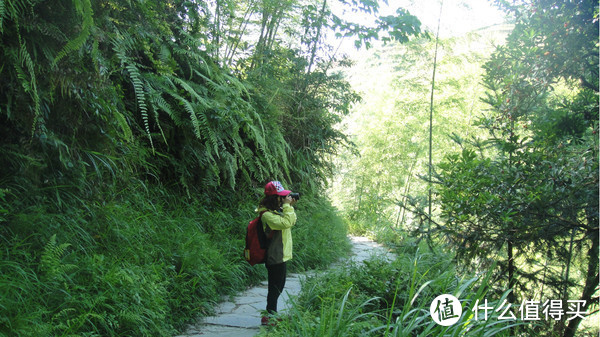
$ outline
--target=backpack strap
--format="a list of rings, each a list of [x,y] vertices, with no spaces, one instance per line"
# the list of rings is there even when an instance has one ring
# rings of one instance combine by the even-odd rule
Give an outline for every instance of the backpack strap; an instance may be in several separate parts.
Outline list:
[[[268,240],[271,240],[273,238],[274,234],[274,230],[272,229],[266,224],[267,223],[263,224],[270,228],[270,232],[268,236],[267,237]],[[269,210],[263,210],[265,211],[261,211],[259,217],[260,217],[261,227],[262,225],[262,215]]]

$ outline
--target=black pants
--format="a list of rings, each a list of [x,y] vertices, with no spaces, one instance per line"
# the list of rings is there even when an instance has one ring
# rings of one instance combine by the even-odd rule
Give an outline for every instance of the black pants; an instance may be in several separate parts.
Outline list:
[[[286,279],[286,263],[284,262],[280,264],[270,265],[266,265],[268,273],[268,284],[267,305],[266,309],[269,313],[273,314],[277,312],[277,302],[279,297],[282,292],[285,285]]]

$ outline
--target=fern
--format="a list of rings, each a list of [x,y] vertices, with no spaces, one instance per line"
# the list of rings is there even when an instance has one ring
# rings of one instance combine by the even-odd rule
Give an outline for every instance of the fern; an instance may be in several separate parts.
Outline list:
[[[3,33],[3,26],[4,18],[6,15],[6,9],[5,5],[4,0],[0,0],[0,33]]]
[[[204,106],[208,108],[210,107],[210,105],[206,99],[198,94],[198,92],[188,83],[180,78],[174,77],[173,80],[178,84],[187,92],[200,103]]]
[[[160,96],[160,94],[149,82],[156,79],[158,77],[150,76],[149,75],[150,81],[147,82],[145,87],[149,98],[150,108],[154,114],[155,122],[166,145],[167,143],[166,137],[160,123],[159,114],[159,110],[164,109],[156,103],[162,100],[161,104],[164,102],[166,107],[169,108],[168,105]]]
[[[150,143],[153,153],[155,153],[155,149],[150,130],[148,108],[146,102],[146,95],[145,84],[142,80],[142,76],[134,61],[127,56],[127,52],[133,48],[135,44],[135,40],[129,35],[123,35],[117,32],[116,37],[112,41],[116,54],[122,65],[126,69],[134,89],[135,98],[143,121],[145,131]]]
[[[226,161],[224,162],[227,175],[226,178],[228,179],[229,185],[230,188],[234,189],[236,183],[235,178],[236,173],[238,169],[238,167],[234,156],[230,153],[226,151],[223,153],[223,157]]]
[[[272,143],[275,147],[275,157],[278,158],[278,162],[282,165],[283,170],[286,175],[287,179],[291,181],[290,174],[290,166],[288,158],[289,158],[292,151],[290,146],[287,141],[286,142],[282,133],[278,133],[272,136],[276,139]]]
[[[192,122],[193,129],[195,134],[198,139],[202,139],[203,138],[201,134],[200,128],[200,124],[191,103],[188,100],[181,96],[173,92],[169,93],[169,94],[180,102],[184,109],[189,115]]]
[[[77,12],[83,17],[82,26],[80,34],[75,38],[69,41],[57,55],[52,64],[54,66],[64,57],[68,54],[81,48],[88,38],[90,34],[91,28],[93,25],[93,15],[92,6],[90,0],[72,0]]]
[[[41,117],[40,99],[37,87],[37,83],[34,64],[30,54],[27,49],[25,44],[21,39],[19,34],[19,41],[20,45],[18,57],[18,64],[14,64],[17,71],[18,76],[25,91],[29,93],[33,100],[33,106],[34,118],[31,132],[32,138],[39,123],[43,121]],[[29,80],[26,79],[26,75],[23,69],[19,68],[25,66],[29,74]]]
[[[225,91],[225,87],[218,83],[214,81],[214,80],[195,70],[195,73],[206,81],[212,92]]]
[[[135,95],[142,118],[144,124],[144,128],[146,132],[152,148],[154,152],[153,140],[152,140],[149,123],[148,109],[146,103],[144,87],[139,71],[136,66],[132,63],[125,66],[130,76],[134,90]]]
[[[153,97],[153,102],[156,111],[161,110],[167,113],[168,116],[174,121],[176,125],[181,125],[182,121],[178,114],[176,114],[170,104],[159,94],[158,94]]]
[[[223,73],[224,79],[224,81],[234,88],[237,89],[236,95],[240,98],[245,97],[243,96],[249,97],[251,96],[248,90],[248,86],[243,83],[235,76],[225,73]],[[242,100],[242,102],[246,102],[244,101]]]
[[[133,141],[133,136],[132,131],[127,122],[127,121],[124,116],[120,112],[115,109],[111,109],[113,110],[113,116],[114,116],[117,123],[123,132],[124,134],[124,138],[129,141]]]
[[[41,256],[40,265],[40,270],[44,272],[50,279],[58,277],[62,278],[65,273],[75,268],[75,265],[65,264],[61,261],[70,245],[69,243],[57,244],[56,234],[53,234],[46,245]]]
[[[154,113],[154,117],[158,128],[162,137],[163,140],[168,146],[168,142],[165,135],[161,125],[160,123],[159,114],[159,109],[156,108],[156,105],[152,105],[152,109]],[[155,102],[154,99],[153,102]]]
[[[219,149],[219,140],[216,135],[210,127],[207,116],[202,110],[198,110],[198,115],[199,119],[201,122],[203,132],[207,135],[207,137],[211,144],[214,151],[218,158],[219,156],[220,158]]]
[[[202,183],[206,186],[216,187],[219,186],[218,170],[215,170],[215,167],[211,167],[211,170],[208,170],[207,173],[211,173],[213,174],[208,174],[202,179]]]
[[[218,145],[219,143],[216,135],[211,128],[208,121],[206,114],[200,109],[195,110],[191,102],[176,93],[170,92],[169,94],[179,101],[182,106],[183,106],[185,111],[189,114],[195,134],[198,139],[208,139],[217,157],[219,156],[219,152]],[[204,133],[204,137],[203,137],[202,133]]]
[[[202,56],[198,51],[203,46],[199,46],[197,40],[189,36],[189,34],[184,31],[179,32],[185,35],[184,45],[190,49],[185,49],[176,44],[173,48],[173,52],[177,55],[183,56],[188,60],[192,60],[196,62],[195,65],[201,66],[204,71],[206,71],[209,76],[211,76],[211,70],[208,63]],[[194,68],[193,66],[189,68]]]
[[[30,85],[28,77],[23,68],[17,63],[15,63],[14,66],[16,73],[17,77],[20,81],[21,86],[22,86],[26,93],[31,91],[31,85]]]
[[[35,18],[34,29],[38,31],[42,34],[46,36],[52,37],[58,41],[68,41],[68,38],[56,25],[41,18]],[[49,60],[55,57],[50,57]]]
[[[249,136],[255,141],[255,144],[260,150],[264,156],[268,156],[268,148],[267,143],[264,137],[264,134],[257,129],[253,124],[249,123],[245,124],[244,129]]]

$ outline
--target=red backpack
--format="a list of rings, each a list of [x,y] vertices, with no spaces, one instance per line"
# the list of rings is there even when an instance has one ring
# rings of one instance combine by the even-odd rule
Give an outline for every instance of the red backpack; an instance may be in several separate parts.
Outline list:
[[[248,223],[246,237],[246,246],[244,252],[245,259],[252,265],[265,263],[266,257],[266,251],[269,245],[270,240],[274,233],[272,230],[268,238],[264,231],[261,219],[262,215],[266,211],[262,211],[258,217],[257,217]]]

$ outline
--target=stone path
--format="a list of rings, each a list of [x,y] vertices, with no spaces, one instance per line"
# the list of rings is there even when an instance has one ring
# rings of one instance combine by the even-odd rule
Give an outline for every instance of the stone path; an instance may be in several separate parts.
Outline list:
[[[265,310],[267,290],[267,281],[240,294],[231,301],[222,302],[216,309],[216,316],[208,317],[199,320],[196,324],[190,325],[185,333],[176,337],[250,337],[258,334],[260,327],[261,310]],[[334,263],[331,268],[340,267],[352,261],[360,263],[374,255],[382,255],[392,259],[391,254],[383,246],[364,237],[350,237],[352,245],[352,254],[350,258]],[[285,312],[289,307],[289,297],[297,295],[301,289],[301,280],[314,273],[313,270],[299,274],[288,274],[284,290],[278,301],[279,312]]]

